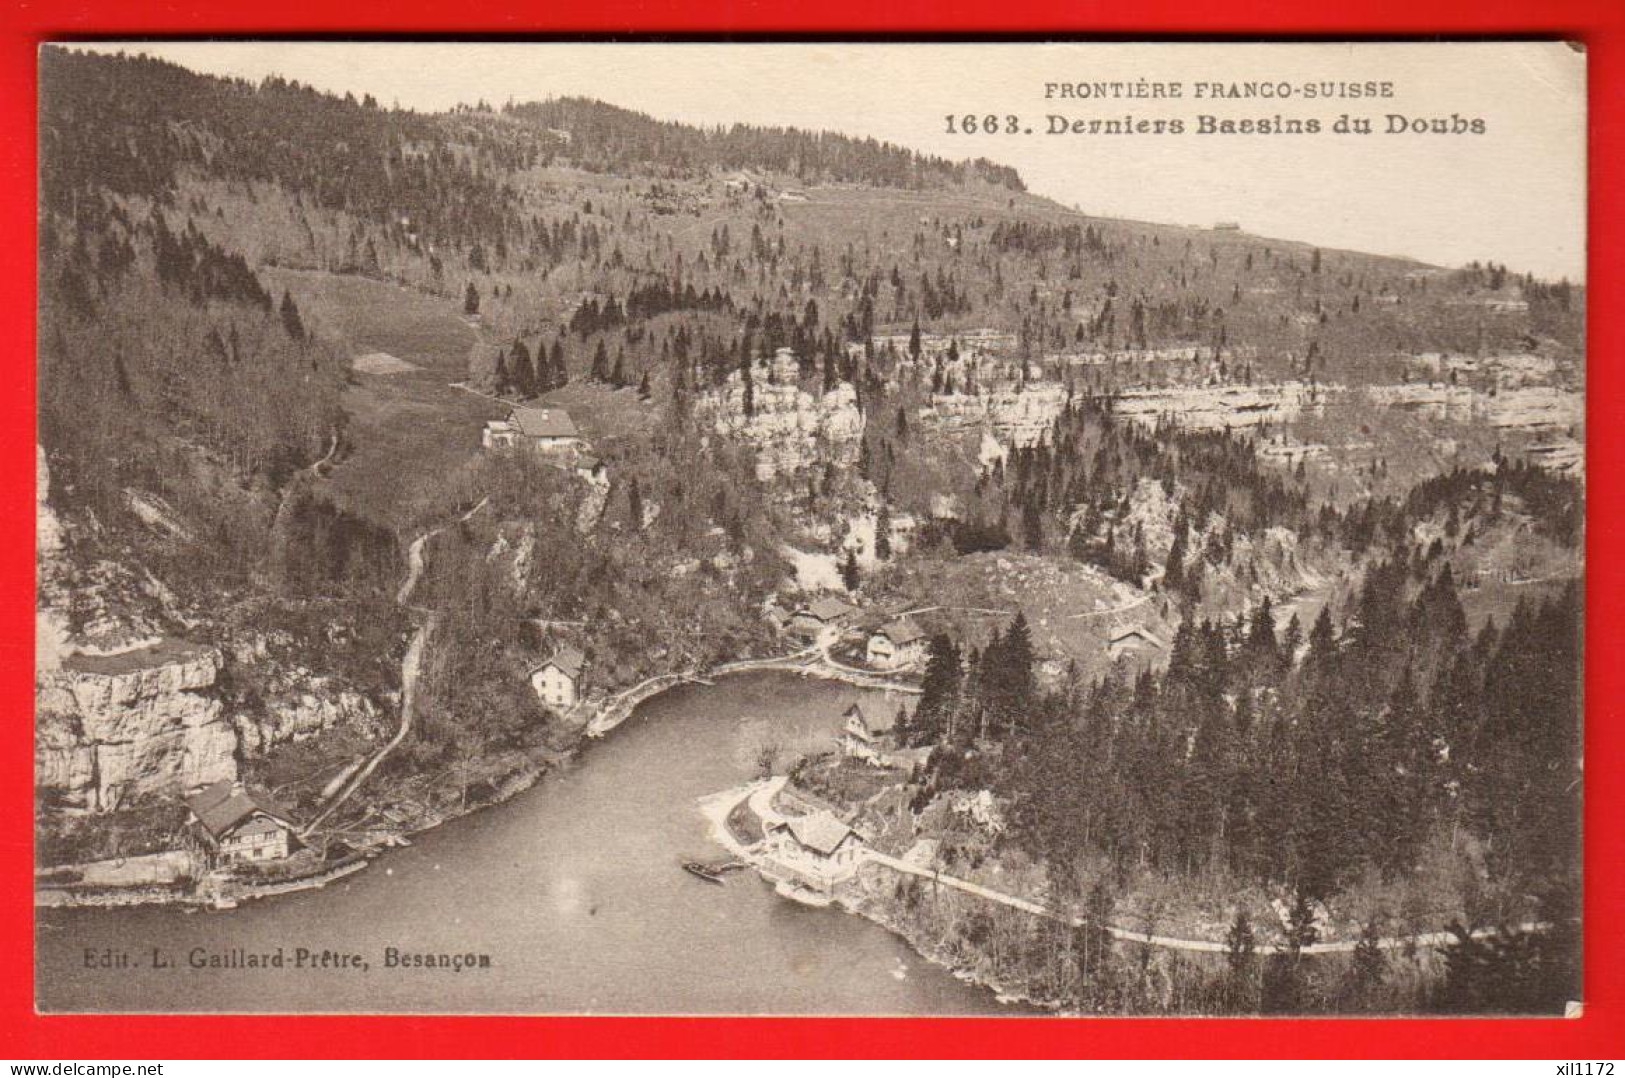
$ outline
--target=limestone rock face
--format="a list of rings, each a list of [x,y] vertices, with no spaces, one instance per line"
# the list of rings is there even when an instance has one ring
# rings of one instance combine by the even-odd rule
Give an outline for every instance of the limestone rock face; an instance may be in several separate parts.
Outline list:
[[[137,797],[179,795],[199,785],[237,775],[237,737],[213,692],[222,663],[218,650],[167,639],[118,653],[71,655],[37,681],[37,717],[36,780],[39,788],[69,807],[96,812],[113,811]]]
[[[37,557],[46,558],[60,553],[63,545],[63,534],[61,524],[48,500],[50,476],[46,455],[42,446],[36,445],[36,535]]]
[[[739,372],[734,372],[720,389],[702,398],[700,410],[717,434],[747,443],[756,450],[758,477],[767,480],[829,462],[844,468],[857,462],[864,422],[851,385],[843,383],[827,393],[812,393],[798,385],[794,356],[786,357],[782,349],[780,357],[754,366],[748,411],[746,407],[746,389]]]
[[[188,612],[134,551],[109,540],[98,524],[51,505],[48,457],[37,451],[36,787],[53,811],[108,813],[148,798],[177,799],[199,786],[238,776],[239,765],[275,748],[342,725],[372,734],[386,726],[372,700],[340,680],[309,668],[298,653],[309,645],[280,630],[239,629],[199,611]]]
[[[381,715],[371,699],[355,691],[334,688],[326,678],[309,677],[304,683],[304,688],[266,702],[262,711],[252,718],[238,716],[234,724],[243,751],[256,755],[281,743],[301,741],[332,728],[346,726],[372,731],[382,726]]]
[[[36,606],[36,671],[38,676],[56,669],[67,646],[68,625],[66,613],[57,602],[53,601],[54,586],[65,541],[63,527],[49,501],[50,473],[43,447],[36,445],[36,579],[38,600]]]

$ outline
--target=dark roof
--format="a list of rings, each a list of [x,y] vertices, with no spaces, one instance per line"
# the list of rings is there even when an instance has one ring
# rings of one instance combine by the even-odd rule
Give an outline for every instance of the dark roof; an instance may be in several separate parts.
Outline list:
[[[253,790],[228,779],[223,779],[188,797],[186,802],[193,815],[211,836],[218,839],[230,832],[257,813],[266,815],[286,827],[293,828],[291,816],[288,811],[262,791]]]
[[[1156,647],[1160,648],[1164,646],[1157,636],[1144,628],[1136,625],[1119,628],[1112,631],[1108,638],[1110,644],[1115,644],[1133,637],[1139,637]]]
[[[514,409],[510,422],[528,437],[574,438],[579,436],[577,428],[568,413],[560,409],[521,407]]]
[[[902,646],[924,639],[926,634],[912,619],[905,616],[887,624],[878,631],[884,635],[895,645]]]
[[[895,728],[895,714],[877,720],[870,718],[869,714],[862,709],[860,705],[855,703],[842,716],[849,719],[855,714],[866,729],[872,734],[881,735],[889,733]]]
[[[830,855],[850,836],[856,833],[827,810],[821,810],[811,815],[787,818],[781,825],[787,828],[800,845],[826,856]]]
[[[855,608],[835,597],[827,596],[817,600],[805,608],[803,612],[809,614],[820,621],[827,622],[839,619],[855,612]]]
[[[579,679],[585,664],[585,656],[579,649],[569,646],[564,646],[549,659],[538,666],[535,670],[540,670],[550,666],[556,667],[572,679]]]

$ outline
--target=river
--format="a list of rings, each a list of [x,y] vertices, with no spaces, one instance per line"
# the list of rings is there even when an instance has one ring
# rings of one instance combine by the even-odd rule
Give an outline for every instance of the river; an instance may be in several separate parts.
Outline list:
[[[503,804],[445,824],[328,888],[251,902],[233,911],[194,912],[168,907],[40,911],[35,997],[41,1011],[874,1014],[985,1014],[1018,1012],[923,960],[890,932],[838,909],[814,909],[780,898],[752,872],[732,873],[720,887],[681,871],[685,858],[719,859],[695,799],[749,780],[762,745],[775,743],[788,754],[831,746],[842,711],[856,699],[892,708],[881,693],[780,672],[728,676],[712,686],[684,685],[647,701],[615,733],[586,747],[574,764]],[[300,947],[360,955],[366,969],[192,969],[190,953],[293,952]],[[388,947],[403,951],[489,954],[491,968],[461,971],[383,967]],[[131,965],[87,968],[87,951],[113,964],[126,955]],[[154,969],[154,947],[171,965]]]

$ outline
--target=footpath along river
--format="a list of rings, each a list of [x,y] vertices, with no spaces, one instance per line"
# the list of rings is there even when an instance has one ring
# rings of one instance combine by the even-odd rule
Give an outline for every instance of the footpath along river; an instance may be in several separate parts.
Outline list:
[[[642,704],[619,730],[586,748],[574,765],[501,805],[443,825],[329,888],[248,903],[235,911],[191,912],[165,907],[39,911],[36,999],[41,1011],[367,1012],[893,1014],[1023,1014],[918,957],[897,936],[837,909],[811,909],[779,897],[752,872],[732,873],[720,887],[681,871],[683,859],[720,859],[695,799],[751,779],[760,748],[771,741],[788,754],[831,746],[841,712],[856,699],[876,708],[896,708],[886,694],[784,673],[755,673],[677,688]],[[366,970],[193,969],[188,957],[284,951],[290,961],[298,947],[361,955]],[[453,971],[384,967],[389,947],[405,952],[489,954],[490,968]],[[153,968],[154,947],[172,965]]]

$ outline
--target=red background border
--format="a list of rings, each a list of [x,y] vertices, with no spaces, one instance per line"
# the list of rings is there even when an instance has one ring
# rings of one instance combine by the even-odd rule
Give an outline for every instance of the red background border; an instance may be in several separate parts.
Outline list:
[[[1625,3],[1617,0],[1367,0],[1275,6],[1240,0],[1040,0],[1013,6],[1006,0],[825,0],[817,5],[776,0],[609,0],[518,10],[512,0],[285,1],[269,6],[222,0],[141,4],[125,0],[12,0],[0,18],[0,234],[11,237],[0,271],[6,299],[0,310],[0,504],[14,507],[0,538],[0,856],[0,1057],[37,1059],[278,1057],[791,1056],[1395,1057],[1605,1059],[1625,1055],[1625,963],[1618,961],[1625,927],[1625,808],[1620,784],[1625,738],[1617,715],[1625,678],[1619,650],[1620,508],[1622,438],[1612,423],[1622,389],[1625,235],[1620,192],[1625,189]],[[23,507],[32,504],[34,407],[35,49],[40,40],[75,35],[417,35],[631,34],[1012,35],[1560,36],[1585,42],[1590,57],[1589,459],[1586,872],[1585,1012],[1574,1020],[1464,1019],[829,1019],[405,1017],[37,1016],[32,1007],[32,746],[33,532]]]

